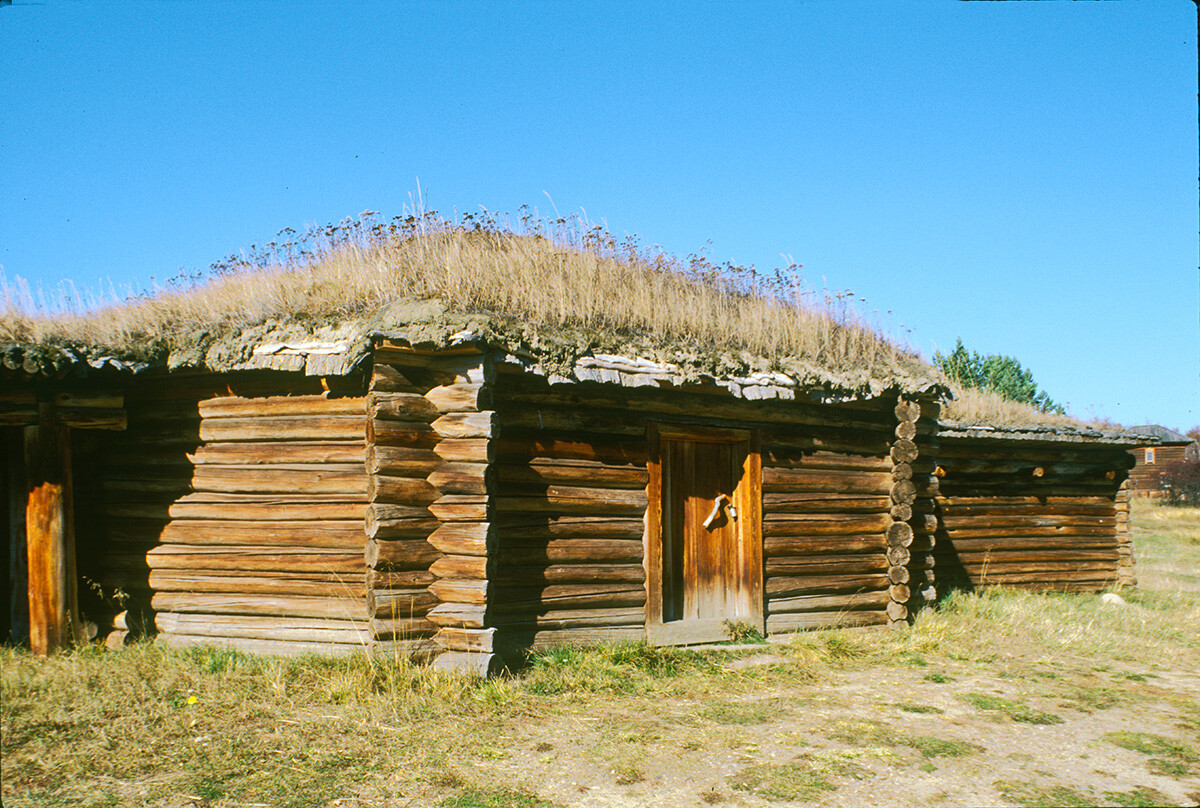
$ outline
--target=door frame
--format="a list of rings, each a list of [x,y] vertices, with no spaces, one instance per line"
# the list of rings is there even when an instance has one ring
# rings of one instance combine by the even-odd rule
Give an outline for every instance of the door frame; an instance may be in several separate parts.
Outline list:
[[[661,445],[663,439],[715,443],[743,444],[746,450],[741,477],[735,488],[733,502],[738,510],[737,537],[741,567],[740,579],[750,589],[746,595],[751,611],[749,615],[736,617],[762,633],[765,628],[765,615],[762,519],[762,478],[759,436],[756,430],[723,427],[651,422],[648,426],[648,474],[645,540],[646,620],[647,639],[655,645],[681,645],[728,640],[724,619],[663,621],[664,586],[663,577],[663,467]]]

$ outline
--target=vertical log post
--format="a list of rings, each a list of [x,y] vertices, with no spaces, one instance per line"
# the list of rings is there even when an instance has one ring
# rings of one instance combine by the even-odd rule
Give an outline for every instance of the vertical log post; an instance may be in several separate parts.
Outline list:
[[[75,563],[69,428],[54,423],[53,405],[44,403],[39,406],[39,424],[24,428],[27,503],[26,520],[30,645],[34,653],[45,656],[74,642],[79,621]]]
[[[1137,585],[1131,531],[1130,499],[1131,495],[1128,479],[1122,482],[1115,496],[1114,506],[1116,521],[1115,526],[1118,550],[1117,584],[1122,587]]]
[[[923,604],[936,598],[931,555],[937,523],[930,500],[936,492],[937,478],[917,463],[921,447],[929,444],[927,451],[933,448],[936,438],[928,438],[919,423],[923,415],[936,421],[937,406],[901,397],[895,408],[897,423],[895,431],[896,439],[890,450],[893,484],[891,491],[892,506],[890,513],[892,521],[886,532],[889,591],[891,601],[886,608],[891,627],[906,625],[909,619]],[[911,549],[918,530],[922,535],[921,554],[914,554]]]

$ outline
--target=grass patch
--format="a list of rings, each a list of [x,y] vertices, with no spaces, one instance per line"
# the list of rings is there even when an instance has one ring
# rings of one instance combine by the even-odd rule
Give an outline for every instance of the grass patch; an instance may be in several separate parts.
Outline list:
[[[784,713],[784,709],[777,704],[769,703],[748,703],[726,702],[707,706],[698,713],[700,717],[712,722],[725,725],[749,725],[765,723],[778,717]]]
[[[1186,776],[1200,769],[1200,752],[1192,747],[1164,736],[1148,733],[1119,731],[1105,734],[1104,739],[1122,748],[1151,756],[1149,767],[1152,772],[1168,776],[1179,777]]]
[[[901,742],[915,749],[927,758],[944,757],[964,757],[985,752],[984,748],[972,743],[956,739],[939,738],[934,736],[905,736]]]
[[[1171,804],[1170,798],[1165,794],[1151,787],[1141,786],[1126,792],[1107,791],[1103,793],[1104,800],[1108,803],[1125,808],[1152,808]]]
[[[923,677],[923,681],[940,684],[951,683],[956,681],[956,679],[942,672],[932,672],[927,674]]]
[[[1027,808],[1086,808],[1095,805],[1095,798],[1063,785],[1048,786],[1040,783],[1021,781],[997,781],[992,784],[1005,800]]]
[[[469,788],[438,803],[445,808],[554,808],[555,803],[545,800],[530,792],[511,789],[488,790]]]
[[[1025,704],[1008,700],[994,695],[975,693],[965,693],[957,696],[963,701],[981,710],[1002,715],[1016,722],[1038,725],[1048,725],[1064,723],[1060,716],[1035,709]]]
[[[946,711],[936,706],[909,702],[907,703],[901,703],[897,705],[902,711],[919,714],[941,714]]]
[[[772,801],[814,801],[825,793],[835,791],[839,787],[838,778],[861,779],[869,774],[868,770],[845,753],[810,753],[784,764],[762,764],[748,767],[738,774],[729,778],[729,782],[732,787]]]

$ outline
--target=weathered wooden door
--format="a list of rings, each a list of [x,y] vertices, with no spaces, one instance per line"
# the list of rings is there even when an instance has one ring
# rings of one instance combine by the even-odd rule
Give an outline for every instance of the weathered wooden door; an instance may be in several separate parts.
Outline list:
[[[652,440],[650,471],[647,632],[651,641],[666,645],[728,640],[730,622],[743,622],[762,631],[763,617],[760,464],[750,433],[742,430],[687,428],[659,425]]]

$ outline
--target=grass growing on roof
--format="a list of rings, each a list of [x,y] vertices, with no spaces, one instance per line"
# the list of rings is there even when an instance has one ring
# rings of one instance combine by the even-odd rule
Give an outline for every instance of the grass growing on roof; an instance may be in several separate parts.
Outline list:
[[[810,290],[795,265],[767,272],[728,263],[719,265],[698,254],[683,260],[629,238],[620,241],[601,227],[575,218],[546,221],[525,212],[517,223],[489,213],[449,220],[433,212],[381,221],[371,213],[301,233],[283,230],[278,240],[214,264],[211,272],[184,277],[151,294],[93,310],[77,300],[46,301],[17,283],[4,283],[0,309],[0,342],[89,344],[127,350],[150,343],[171,346],[272,321],[326,322],[360,318],[367,322],[401,301],[437,301],[451,312],[476,314],[502,332],[536,341],[540,330],[550,329],[586,346],[635,342],[700,351],[727,352],[735,364],[757,357],[774,363],[791,356],[826,370],[940,378],[927,365],[883,336],[853,306],[853,293]],[[444,317],[437,305],[393,316]]]

